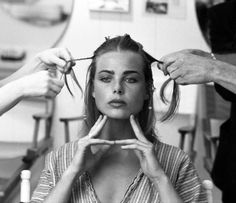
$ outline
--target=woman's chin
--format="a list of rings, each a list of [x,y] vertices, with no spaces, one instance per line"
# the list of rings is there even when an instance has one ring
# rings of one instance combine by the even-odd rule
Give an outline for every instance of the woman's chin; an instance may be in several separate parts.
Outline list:
[[[122,120],[126,119],[125,120],[130,118],[130,115],[133,113],[125,113],[121,114],[115,113],[109,113],[107,114],[106,114],[108,118],[113,119]]]
[[[113,111],[107,110],[109,111],[100,111],[103,115],[107,115],[108,118],[117,119],[129,119],[130,117],[130,115],[136,115],[139,113],[135,111],[125,110],[111,110]]]

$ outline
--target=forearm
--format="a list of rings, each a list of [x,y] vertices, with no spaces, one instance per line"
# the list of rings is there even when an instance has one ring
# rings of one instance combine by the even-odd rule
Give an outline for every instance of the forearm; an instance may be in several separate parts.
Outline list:
[[[80,176],[79,175],[77,171],[75,170],[70,166],[63,174],[61,178],[54,188],[48,196],[44,202],[45,203],[55,203],[53,202],[61,203],[65,203],[69,202],[69,201],[71,194],[73,184],[76,178]]]
[[[19,86],[17,82],[12,82],[0,88],[0,116],[17,104],[21,99],[23,95],[22,96],[22,91],[20,86]]]
[[[218,59],[215,63],[214,71],[212,73],[212,81],[218,84],[234,93],[236,93],[236,54],[230,54],[218,55],[217,53],[216,58]]]
[[[164,172],[160,172],[156,178],[152,179],[151,180],[157,189],[159,191],[160,195],[161,202],[170,203],[174,203],[172,202],[179,203],[183,203],[183,202],[178,194],[175,190],[170,180],[166,175]]]

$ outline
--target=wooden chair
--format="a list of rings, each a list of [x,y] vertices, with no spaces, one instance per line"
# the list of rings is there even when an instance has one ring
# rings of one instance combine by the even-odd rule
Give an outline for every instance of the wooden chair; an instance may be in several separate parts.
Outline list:
[[[211,172],[218,145],[219,139],[219,129],[221,124],[229,117],[230,109],[230,103],[224,100],[215,90],[214,86],[208,84],[204,86],[205,104],[205,115],[203,119],[202,118],[203,138],[205,150],[204,165],[204,166],[209,173]]]
[[[45,100],[45,112],[43,113],[35,114],[32,116],[35,121],[35,123],[32,142],[27,144],[23,143],[22,144],[16,143],[8,143],[8,145],[4,144],[6,148],[9,147],[8,151],[13,150],[20,147],[21,148],[18,152],[20,151],[22,153],[17,153],[17,157],[11,157],[1,158],[0,162],[1,168],[4,167],[6,172],[8,166],[11,170],[13,167],[13,172],[11,172],[11,176],[7,178],[5,177],[0,177],[0,202],[2,203],[9,202],[9,198],[11,198],[13,192],[20,183],[20,174],[22,170],[26,170],[31,168],[38,158],[44,154],[50,149],[52,145],[52,141],[50,133],[54,111],[54,100]],[[45,121],[45,129],[44,136],[39,142],[38,137],[40,128],[39,128],[41,121]]]
[[[197,153],[194,149],[195,139],[196,133],[197,119],[197,115],[194,115],[192,119],[193,119],[193,124],[191,125],[183,126],[178,129],[179,135],[180,133],[180,138],[179,147],[180,149],[185,150],[186,150],[193,162],[194,162],[196,157]],[[186,140],[186,136],[189,136],[188,148],[187,151],[185,148]]]
[[[198,121],[197,106],[198,102],[198,98],[199,88],[195,88],[197,89],[194,89],[192,95],[191,94],[192,99],[191,100],[192,104],[187,115],[188,117],[188,124],[180,127],[178,128],[178,132],[180,135],[179,144],[179,148],[187,152],[192,161],[194,162],[197,155],[197,153],[195,149],[194,148],[195,144],[197,127]],[[184,99],[188,99],[186,94]],[[186,106],[183,107],[186,108]]]
[[[77,122],[86,120],[86,116],[84,115],[76,117],[68,117],[60,118],[59,120],[64,124],[65,136],[65,143],[70,142],[71,140],[71,138],[69,128],[69,123],[72,122]]]

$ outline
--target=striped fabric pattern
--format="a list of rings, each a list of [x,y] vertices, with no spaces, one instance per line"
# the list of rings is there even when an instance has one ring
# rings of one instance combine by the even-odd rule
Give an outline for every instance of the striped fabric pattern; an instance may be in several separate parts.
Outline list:
[[[207,198],[205,189],[202,187],[200,178],[198,176],[195,168],[187,154],[178,148],[162,143],[158,141],[156,148],[156,155],[163,169],[169,178],[177,192],[185,203],[207,203]],[[71,142],[64,145],[57,150],[50,152],[46,157],[44,170],[43,170],[37,187],[33,194],[31,203],[42,203],[46,197],[50,192],[59,180],[63,173],[72,161],[73,155],[77,149],[77,141]],[[161,202],[160,199],[159,192],[145,174],[140,169],[134,180],[127,190],[121,203],[157,203]],[[90,179],[90,175],[86,172],[78,178],[73,185],[70,203],[100,203],[97,197]]]

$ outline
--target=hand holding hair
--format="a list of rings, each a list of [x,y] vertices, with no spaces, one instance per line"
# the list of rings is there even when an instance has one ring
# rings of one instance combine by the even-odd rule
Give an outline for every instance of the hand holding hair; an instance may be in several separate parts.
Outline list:
[[[41,69],[57,69],[61,72],[64,72],[64,68],[66,64],[66,61],[72,60],[73,59],[72,55],[68,49],[66,48],[52,48],[54,49],[49,49],[42,52],[37,55],[36,54],[35,60],[37,60],[40,62],[38,67],[36,67],[40,70]]]
[[[56,96],[61,90],[64,84],[64,82],[56,78],[51,77],[51,75],[48,71],[44,70],[28,75],[17,80],[16,79],[16,84],[22,93],[22,97],[35,97],[44,96],[48,98],[52,98]]]
[[[211,58],[211,54],[200,50],[195,50],[187,49],[189,50],[184,50],[177,52],[172,53],[161,58],[161,59],[164,63],[159,65],[159,68],[163,71],[165,75],[169,74],[170,78],[174,80],[175,80],[176,83],[184,85],[189,84],[196,84],[210,82],[212,81],[212,72],[214,71],[215,61],[215,60]]]

